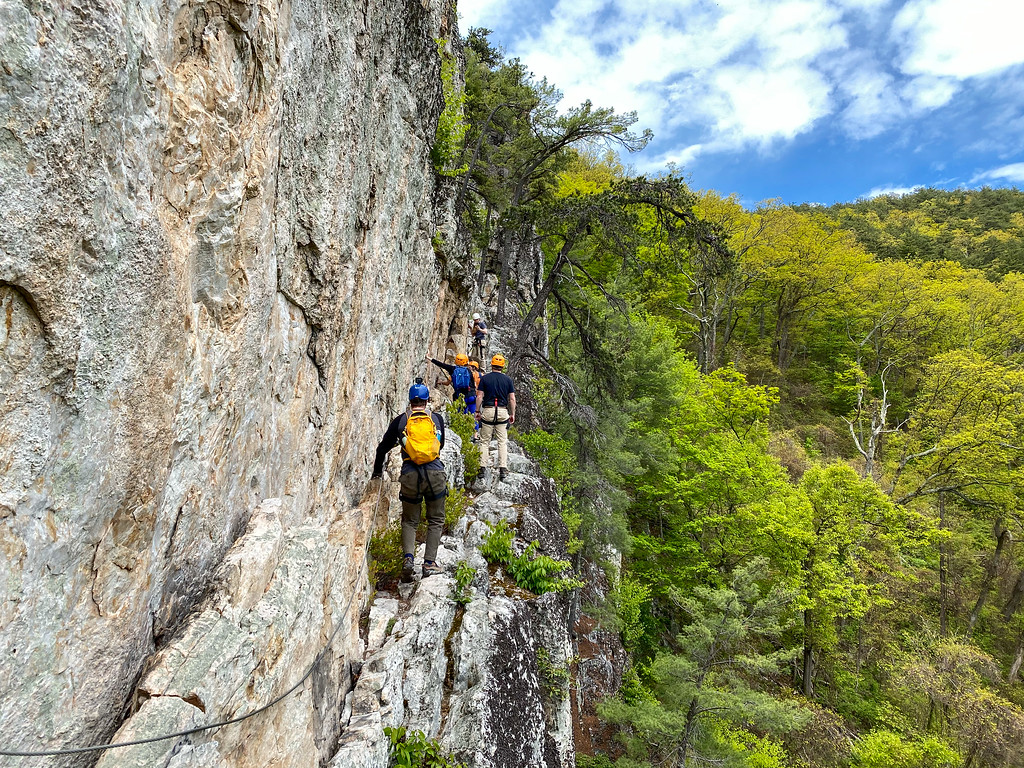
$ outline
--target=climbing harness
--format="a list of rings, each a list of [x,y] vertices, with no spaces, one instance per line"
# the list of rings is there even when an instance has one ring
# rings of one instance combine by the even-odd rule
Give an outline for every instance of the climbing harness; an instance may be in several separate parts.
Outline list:
[[[266,704],[241,716],[189,729],[154,737],[110,744],[53,750],[23,751],[8,750],[0,748],[0,756],[21,757],[35,757],[79,754],[104,751],[117,748],[142,745],[191,735],[215,729],[247,720],[272,708],[301,687],[309,678],[326,655],[341,628],[348,625],[346,621],[339,620],[324,646],[303,676],[285,692]],[[370,537],[367,537],[362,567],[357,582],[366,574],[369,551]],[[383,494],[384,482],[382,475],[374,515],[375,521]],[[356,595],[354,591],[340,616],[346,617]]]

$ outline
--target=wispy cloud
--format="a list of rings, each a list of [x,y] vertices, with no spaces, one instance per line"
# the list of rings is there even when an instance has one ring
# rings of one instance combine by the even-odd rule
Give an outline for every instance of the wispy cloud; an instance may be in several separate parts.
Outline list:
[[[972,184],[997,181],[1016,183],[1024,183],[1024,162],[1020,162],[1006,165],[986,171],[976,175],[971,182]]]
[[[860,197],[864,199],[871,199],[882,196],[900,196],[910,194],[918,190],[923,188],[923,185],[918,185],[914,186],[888,186],[876,187]]]
[[[640,128],[652,128],[656,139],[639,164],[651,170],[656,162],[696,163],[703,156],[753,150],[771,158],[811,132],[861,142],[889,133],[904,144],[917,140],[912,121],[946,110],[973,115],[968,95],[985,92],[993,104],[1004,103],[1011,114],[984,131],[976,124],[975,139],[1001,146],[1006,163],[1024,148],[1024,131],[1009,136],[1024,103],[1024,87],[1008,81],[1024,79],[1024,0],[805,0],[522,0],[519,5],[491,0],[459,0],[463,23],[490,26],[504,21],[513,34],[501,41],[538,76],[546,77],[563,91],[567,105],[589,99],[622,111],[637,110]],[[938,130],[928,132],[929,140],[940,141]],[[960,119],[960,134],[967,135],[966,122]],[[543,23],[521,23],[526,16]]]

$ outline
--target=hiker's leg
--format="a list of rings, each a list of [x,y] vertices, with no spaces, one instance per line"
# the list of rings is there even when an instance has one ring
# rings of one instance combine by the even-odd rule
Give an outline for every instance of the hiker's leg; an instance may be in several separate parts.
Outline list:
[[[404,554],[415,554],[416,543],[415,538],[420,519],[422,494],[419,489],[418,476],[416,472],[409,472],[402,475],[400,479],[400,497],[402,504],[402,542]]]
[[[427,472],[431,487],[440,490],[442,495],[435,499],[428,500],[426,504],[426,511],[428,522],[425,556],[425,561],[434,561],[443,531],[445,519],[445,497],[447,493],[447,480],[444,472],[432,470]]]
[[[402,506],[403,511],[402,518],[402,540],[403,552],[406,554],[415,554],[416,544],[416,533],[419,523],[421,515],[421,503],[414,503],[403,501]]]
[[[492,435],[493,425],[486,422],[494,420],[494,409],[485,407],[481,411],[480,434],[480,439],[478,444],[481,454],[481,467],[485,468],[489,466],[490,441]]]
[[[504,408],[498,408],[495,420],[505,422],[495,426],[497,436],[498,450],[498,464],[499,468],[507,468],[507,427],[508,411]]]

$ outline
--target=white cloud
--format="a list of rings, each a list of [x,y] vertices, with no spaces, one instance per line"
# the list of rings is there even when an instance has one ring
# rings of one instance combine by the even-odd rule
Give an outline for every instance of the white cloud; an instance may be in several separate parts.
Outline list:
[[[1024,162],[1020,162],[1007,165],[984,172],[975,176],[971,182],[972,184],[990,181],[1003,181],[1013,183],[1024,183]]]
[[[486,27],[490,24],[496,24],[501,18],[508,4],[500,0],[460,0],[458,6],[459,28],[464,35],[471,27]]]
[[[692,162],[701,154],[757,148],[765,151],[808,132],[829,118],[852,139],[866,140],[949,104],[960,91],[969,89],[964,79],[1024,61],[1024,0],[526,0],[521,6],[495,0],[458,0],[463,25],[497,26],[502,21],[514,31],[512,39],[499,40],[537,76],[545,76],[563,92],[566,106],[590,99],[601,105],[639,113],[639,127],[655,130],[656,142],[649,151],[664,161]],[[1012,84],[990,78],[988,89],[1010,88]],[[1001,99],[1019,110],[1024,91],[1020,96]],[[543,19],[544,23],[523,25],[518,18]]]
[[[739,143],[746,141],[765,143],[778,138],[790,139],[807,129],[818,119],[828,113],[829,87],[821,75],[797,64],[770,70],[750,66],[730,67],[721,70],[713,80],[718,91],[728,99],[730,108],[719,113],[716,128],[727,135],[735,137]]]
[[[926,112],[943,106],[951,101],[958,89],[956,81],[950,78],[923,75],[914,78],[904,84],[901,90],[901,95],[914,112]]]
[[[1024,3],[1015,0],[911,0],[897,14],[893,26],[894,36],[906,51],[902,67],[907,74],[946,76],[962,79],[992,73],[1017,63],[1024,62]]]
[[[891,186],[876,187],[860,197],[863,199],[870,199],[881,196],[901,196],[909,194],[923,188],[923,184],[909,187]]]

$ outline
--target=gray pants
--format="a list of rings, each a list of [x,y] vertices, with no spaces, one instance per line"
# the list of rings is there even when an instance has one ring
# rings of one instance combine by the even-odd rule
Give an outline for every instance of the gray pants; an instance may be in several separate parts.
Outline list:
[[[404,554],[415,554],[416,532],[421,518],[421,506],[425,499],[428,524],[425,554],[425,560],[431,561],[435,560],[445,521],[445,498],[447,494],[447,480],[444,472],[437,470],[418,470],[401,474],[400,482],[400,498],[402,502],[402,544]]]

